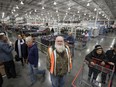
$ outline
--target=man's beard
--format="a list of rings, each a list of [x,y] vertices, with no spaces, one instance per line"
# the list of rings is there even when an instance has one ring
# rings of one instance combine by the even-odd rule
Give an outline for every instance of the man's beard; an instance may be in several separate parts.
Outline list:
[[[59,45],[55,44],[55,47],[58,52],[62,53],[65,49],[64,43],[63,45]]]

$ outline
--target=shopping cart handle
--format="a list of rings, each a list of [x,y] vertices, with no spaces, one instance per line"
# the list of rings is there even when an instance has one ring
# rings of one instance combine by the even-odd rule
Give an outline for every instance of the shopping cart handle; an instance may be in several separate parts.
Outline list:
[[[89,65],[89,61],[85,60],[84,59],[84,64],[85,64]]]

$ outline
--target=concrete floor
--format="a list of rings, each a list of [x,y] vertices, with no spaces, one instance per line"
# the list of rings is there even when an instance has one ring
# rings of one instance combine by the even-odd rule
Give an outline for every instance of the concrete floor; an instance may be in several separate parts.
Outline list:
[[[102,45],[102,46],[106,52],[107,49],[109,49],[113,42],[116,42],[116,35],[111,33],[110,33],[106,36],[102,36],[101,34],[101,36],[94,38],[90,38],[92,39],[88,42],[87,47],[86,49],[80,50],[76,50],[75,48],[75,56],[73,60],[73,68],[71,72],[72,73],[67,74],[65,87],[71,87],[71,84],[73,80],[78,72],[80,68],[83,63],[84,58],[86,54],[87,54],[91,51],[92,51],[95,45],[98,44]],[[18,76],[18,78],[14,79],[6,79],[8,78],[4,77],[4,82],[3,87],[28,87],[30,85],[30,81],[28,73],[28,65],[26,65],[23,67],[22,67],[20,62],[16,62],[16,68]],[[33,86],[31,87],[51,87],[51,83],[50,79],[49,72],[46,70],[46,77],[45,82],[42,83],[38,77],[38,79],[37,83]],[[38,53],[40,54],[39,67],[41,69],[46,69],[46,62],[46,55],[40,52]],[[17,38],[11,37],[12,41],[13,40]],[[116,81],[116,77],[115,75],[114,81]],[[114,84],[113,87],[116,87],[116,84]],[[79,86],[78,86],[76,87],[81,87]]]

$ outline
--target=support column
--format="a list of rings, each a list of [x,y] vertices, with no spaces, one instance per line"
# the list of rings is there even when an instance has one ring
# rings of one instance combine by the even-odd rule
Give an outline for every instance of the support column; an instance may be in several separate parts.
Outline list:
[[[99,10],[98,9],[100,8],[97,8],[96,16],[95,23],[95,27],[97,27],[97,23]]]

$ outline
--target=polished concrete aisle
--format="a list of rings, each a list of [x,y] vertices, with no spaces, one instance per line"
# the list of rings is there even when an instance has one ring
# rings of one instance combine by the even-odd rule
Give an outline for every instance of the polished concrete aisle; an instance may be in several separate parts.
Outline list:
[[[75,77],[75,76],[79,70],[79,69],[83,63],[84,58],[86,54],[93,50],[94,46],[97,44],[98,44],[102,45],[105,51],[110,48],[113,44],[115,41],[116,43],[116,35],[114,34],[109,34],[106,36],[102,36],[102,35],[98,37],[94,38],[90,38],[92,39],[88,42],[87,47],[86,49],[80,50],[76,50],[75,48],[75,56],[73,60],[73,68],[71,72],[72,73],[68,73],[66,79],[65,87],[71,87],[71,84],[73,80]],[[8,78],[4,77],[4,83],[3,87],[28,87],[30,84],[29,74],[28,69],[28,65],[25,65],[23,68],[20,63],[21,62],[16,62],[16,68],[18,76],[16,79],[6,79]],[[36,84],[33,86],[31,87],[51,87],[51,83],[50,79],[49,72],[46,70],[46,77],[45,82],[41,82],[41,80],[40,76],[38,76],[38,80]],[[39,68],[42,69],[46,69],[46,62],[46,55],[40,52],[38,53],[40,53]],[[113,87],[116,87],[116,85],[115,83]],[[116,82],[116,78],[115,76],[115,80]],[[78,42],[77,43],[78,45]]]

